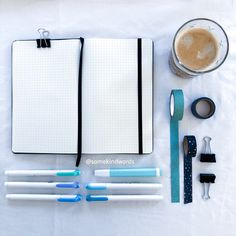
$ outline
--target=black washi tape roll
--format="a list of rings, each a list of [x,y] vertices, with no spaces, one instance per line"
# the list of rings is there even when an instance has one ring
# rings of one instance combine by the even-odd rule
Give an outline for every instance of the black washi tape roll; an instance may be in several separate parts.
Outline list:
[[[196,117],[200,119],[207,119],[213,116],[215,112],[216,108],[215,104],[210,98],[206,97],[202,97],[197,99],[192,103],[191,108],[192,114]]]

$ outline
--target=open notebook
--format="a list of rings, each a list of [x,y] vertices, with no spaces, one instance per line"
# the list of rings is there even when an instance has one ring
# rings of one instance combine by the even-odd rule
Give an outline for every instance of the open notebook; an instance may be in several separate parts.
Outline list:
[[[152,89],[153,57],[153,42],[148,39],[84,39],[83,47],[82,80],[82,111],[81,115],[82,121],[81,132],[78,134],[78,77],[81,53],[81,39],[66,39],[64,40],[51,40],[51,48],[37,48],[35,40],[15,41],[12,46],[12,150],[16,153],[47,153],[76,154],[78,146],[78,135],[81,134],[82,148],[82,153],[100,154],[105,153],[140,153],[140,145],[142,145],[142,153],[152,153]]]

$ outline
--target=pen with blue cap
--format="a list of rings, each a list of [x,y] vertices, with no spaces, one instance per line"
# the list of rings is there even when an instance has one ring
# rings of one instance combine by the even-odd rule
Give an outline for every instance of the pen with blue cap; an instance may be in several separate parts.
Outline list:
[[[116,169],[109,169],[95,170],[94,174],[98,177],[154,177],[161,176],[161,170],[158,168],[124,168],[120,169],[118,168]]]
[[[88,183],[86,187],[87,190],[157,190],[161,188],[162,188],[162,184],[158,183]]]
[[[89,202],[99,202],[116,201],[158,201],[163,199],[163,196],[161,195],[87,195],[86,200]]]
[[[5,186],[7,187],[22,188],[63,188],[76,189],[80,187],[79,182],[75,182],[77,181],[73,182],[5,182]]]
[[[66,202],[77,202],[81,201],[82,197],[82,196],[78,194],[76,195],[70,195],[52,194],[7,194],[6,197],[7,199],[12,200],[24,200],[29,201],[27,200],[44,201],[49,201]]]
[[[80,171],[78,170],[6,170],[5,173],[5,175],[10,176],[78,176],[80,175]]]

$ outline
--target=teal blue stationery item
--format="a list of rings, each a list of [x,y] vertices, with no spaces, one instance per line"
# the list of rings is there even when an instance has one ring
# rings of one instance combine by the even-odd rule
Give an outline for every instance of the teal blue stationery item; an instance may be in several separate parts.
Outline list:
[[[72,189],[70,188],[76,189],[80,188],[80,186],[79,182],[75,181],[76,182],[31,182],[19,182],[13,181],[15,182],[6,182],[3,184],[7,187],[24,188],[48,188],[46,189],[53,188],[65,188]]]
[[[158,183],[89,183],[86,185],[86,189],[89,190],[118,190],[120,191],[133,190],[137,191],[142,190],[156,190],[162,188],[162,184]]]
[[[115,169],[109,169],[95,170],[95,176],[102,177],[152,177],[161,176],[161,170],[158,168],[119,168]]]
[[[80,194],[75,195],[55,194],[7,194],[6,197],[7,199],[12,200],[23,200],[27,201],[31,200],[38,201],[50,201],[67,202],[77,202],[81,201],[82,197]]]
[[[61,171],[57,172],[57,174],[55,175],[60,176],[79,176],[80,175],[80,171],[79,170],[76,170],[72,171]]]
[[[80,171],[78,170],[51,170],[53,169],[38,170],[32,169],[34,170],[7,170],[5,171],[5,175],[10,176],[78,176],[80,175]]]
[[[140,194],[136,195],[133,194],[129,195],[88,195],[86,196],[86,200],[89,202],[100,202],[117,201],[159,201],[163,199],[163,196],[161,195],[146,195]]]
[[[171,91],[170,100],[170,115],[171,119],[170,120],[170,143],[171,151],[170,149],[171,156],[170,160],[171,164],[171,202],[175,203],[180,201],[179,177],[179,133],[178,122],[183,119],[184,109],[184,98],[183,91],[179,89],[177,90],[173,90]]]

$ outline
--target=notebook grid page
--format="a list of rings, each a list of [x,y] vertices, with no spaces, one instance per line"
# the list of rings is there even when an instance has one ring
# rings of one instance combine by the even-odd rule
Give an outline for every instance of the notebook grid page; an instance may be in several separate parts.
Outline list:
[[[78,69],[79,61],[80,41],[76,39],[71,40],[51,40],[51,48],[45,48],[37,49],[35,41],[15,41],[13,44],[12,64],[13,62],[12,75],[13,109],[12,126],[12,148],[14,152],[31,153],[76,153],[77,141],[77,115]]]
[[[138,115],[137,82],[137,39],[86,39],[84,47],[83,86],[83,153],[138,153]],[[152,102],[149,98],[150,105],[151,106]],[[149,113],[150,120],[152,120]]]

